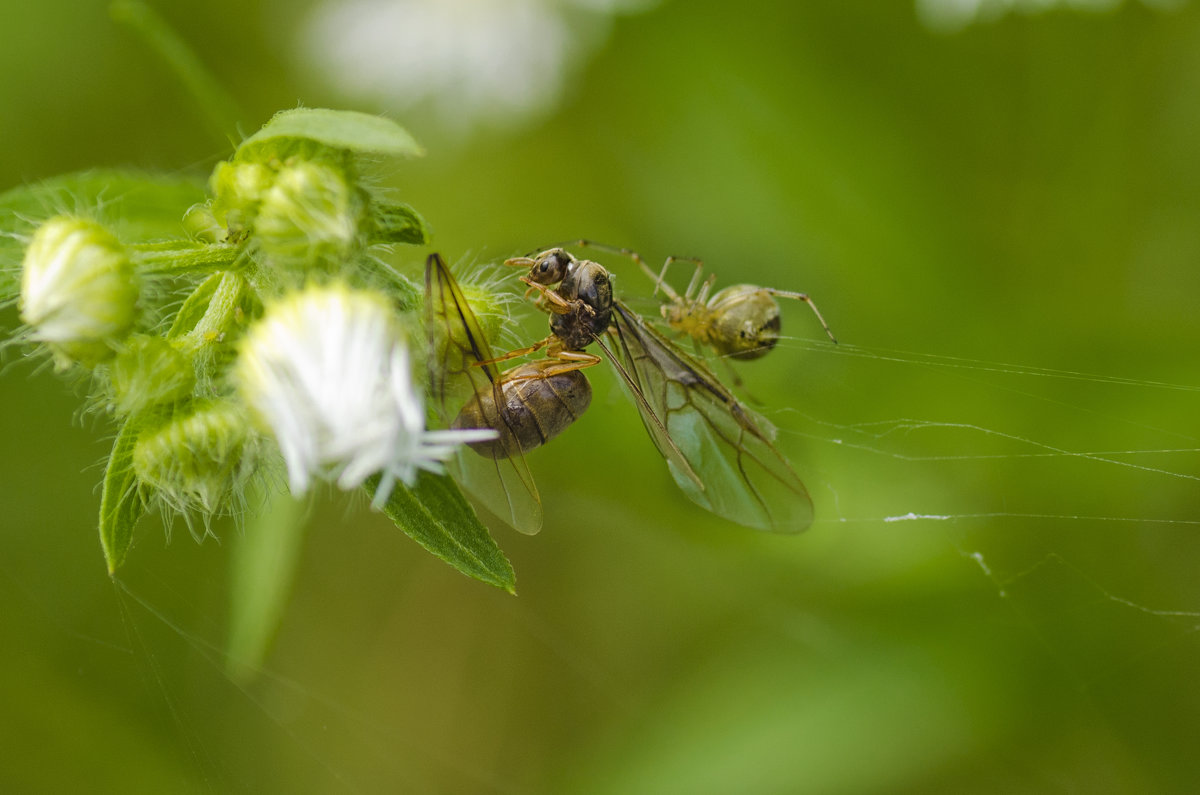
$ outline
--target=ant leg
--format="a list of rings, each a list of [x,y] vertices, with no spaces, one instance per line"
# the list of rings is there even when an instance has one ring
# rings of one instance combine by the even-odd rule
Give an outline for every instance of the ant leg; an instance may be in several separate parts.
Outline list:
[[[535,290],[539,292],[541,301],[537,304],[542,310],[550,313],[563,315],[582,309],[591,316],[595,316],[595,310],[585,302],[579,299],[567,299],[551,288],[531,281],[528,277],[521,277],[520,280],[530,286],[525,295],[529,295],[529,290]]]
[[[540,379],[584,369],[597,365],[602,361],[601,357],[582,351],[557,350],[548,354],[547,358],[537,361],[535,365],[537,372],[511,378],[512,382],[524,380]]]
[[[775,297],[782,298],[788,298],[802,301],[808,304],[832,342],[837,343],[837,340],[815,304],[807,294],[796,292],[780,290],[773,288],[759,288],[763,291]]]
[[[536,257],[526,256],[509,258],[503,261],[503,266],[529,268],[536,262]],[[526,277],[521,277],[521,281],[525,282],[529,286],[526,290],[523,296],[524,300],[529,300],[531,294],[540,289],[544,291],[546,289],[543,285],[532,284]],[[543,297],[539,296],[535,301],[536,306],[543,311],[550,311],[543,305]]]
[[[499,356],[490,359],[472,362],[470,366],[481,367],[516,358],[530,354],[542,349],[558,338],[552,335],[532,345],[525,348],[513,350]]]
[[[655,284],[655,293],[661,290],[670,300],[675,301],[679,299],[678,295],[664,279],[666,270],[671,260],[664,267],[662,273],[656,275],[639,253],[631,249],[613,246],[586,239],[580,239],[562,244],[564,245],[590,248],[627,257],[633,261]]]
[[[558,350],[552,351],[549,355],[558,366],[547,367],[547,373],[555,374],[588,368],[599,364],[602,360],[600,356],[583,351]]]

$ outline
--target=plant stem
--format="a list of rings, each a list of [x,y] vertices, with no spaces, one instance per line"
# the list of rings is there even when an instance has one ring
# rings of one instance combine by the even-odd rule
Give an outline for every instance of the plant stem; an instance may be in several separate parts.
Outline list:
[[[231,244],[198,244],[180,241],[173,241],[168,243],[134,246],[134,261],[141,273],[151,275],[183,275],[200,272],[205,273],[220,270],[229,269],[237,259],[240,253],[239,247]]]

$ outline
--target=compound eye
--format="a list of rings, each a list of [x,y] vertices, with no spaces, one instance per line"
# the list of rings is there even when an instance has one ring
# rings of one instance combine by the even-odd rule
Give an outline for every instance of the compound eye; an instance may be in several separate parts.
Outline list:
[[[543,284],[551,284],[562,280],[568,270],[570,259],[568,254],[560,249],[556,249],[546,253],[536,262],[531,275],[534,281]]]

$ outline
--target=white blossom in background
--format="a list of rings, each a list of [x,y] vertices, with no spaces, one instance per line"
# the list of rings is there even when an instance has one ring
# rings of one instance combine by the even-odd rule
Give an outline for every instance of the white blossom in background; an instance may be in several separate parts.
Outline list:
[[[485,120],[494,126],[517,126],[554,108],[568,78],[603,41],[613,15],[640,11],[656,5],[659,0],[325,0],[317,5],[302,31],[299,58],[340,91],[358,98],[379,100],[396,110],[427,102],[446,125],[463,131]]]
[[[384,296],[339,285],[311,287],[284,296],[267,306],[263,317],[248,330],[233,370],[239,392],[277,441],[287,467],[291,492],[297,495],[307,492],[314,479],[333,478],[343,491],[356,488],[377,472],[382,478],[373,503],[378,507],[385,503],[397,478],[411,486],[420,468],[441,473],[443,463],[463,443],[493,438],[494,430],[426,430],[421,396],[412,383],[409,353],[393,309]]]
[[[975,23],[994,21],[1012,12],[1032,14],[1058,8],[1091,12],[1105,12],[1115,10],[1125,0],[916,0],[916,9],[919,19],[929,28],[938,32],[950,33],[957,32]],[[1187,0],[1139,0],[1144,6],[1160,10],[1174,10],[1186,4]]]

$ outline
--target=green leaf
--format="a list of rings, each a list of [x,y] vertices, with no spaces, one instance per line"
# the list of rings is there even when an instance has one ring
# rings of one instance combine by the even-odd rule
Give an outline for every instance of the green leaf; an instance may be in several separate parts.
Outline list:
[[[284,154],[290,142],[297,139],[316,142],[331,149],[343,150],[354,154],[390,157],[409,157],[423,155],[423,149],[405,129],[389,119],[360,112],[310,108],[298,108],[279,112],[256,133],[245,140],[237,150],[235,161],[259,161]]]
[[[145,503],[142,498],[133,465],[133,451],[137,438],[145,423],[134,418],[124,423],[116,438],[107,466],[103,484],[99,520],[100,540],[110,575],[114,574],[124,561],[132,541],[134,527],[145,511]]]
[[[108,226],[123,243],[139,243],[188,237],[182,220],[187,208],[206,199],[206,189],[204,180],[174,175],[153,174],[131,170],[90,170],[58,176],[29,185],[17,187],[0,194],[0,230],[19,235],[29,234],[41,222],[54,215],[66,214],[90,217]],[[23,242],[5,238],[0,252],[12,247],[23,251]],[[0,253],[0,263],[11,260]]]
[[[232,566],[228,652],[228,672],[241,682],[249,681],[261,667],[283,614],[298,565],[303,539],[305,504],[282,491],[275,491],[267,498],[260,488],[247,499],[250,504],[266,503],[264,509],[249,520],[243,532],[236,537],[231,550]]]
[[[377,201],[373,205],[372,212],[374,228],[371,237],[372,242],[397,243],[424,245],[430,241],[430,231],[423,217],[407,204]]]
[[[510,563],[482,524],[454,481],[444,475],[434,475],[421,470],[415,486],[411,489],[397,481],[383,511],[397,526],[427,550],[464,574],[515,594],[515,574]],[[365,487],[373,497],[379,479],[374,477]]]

